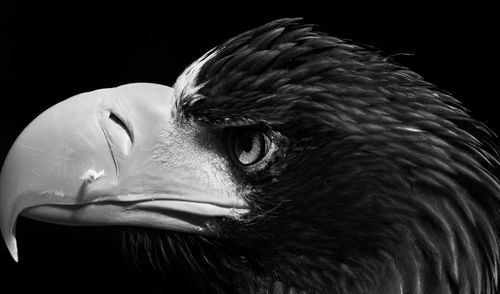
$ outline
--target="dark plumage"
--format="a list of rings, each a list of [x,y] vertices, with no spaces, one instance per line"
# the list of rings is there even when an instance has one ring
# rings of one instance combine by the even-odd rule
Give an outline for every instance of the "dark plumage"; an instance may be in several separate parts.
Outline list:
[[[498,292],[500,184],[494,173],[499,163],[492,133],[481,123],[471,118],[457,100],[423,80],[419,75],[374,52],[321,33],[295,19],[281,19],[237,36],[208,52],[183,72],[172,89],[161,85],[134,84],[82,94],[52,108],[23,132],[6,159],[0,179],[0,228],[12,256],[18,258],[14,228],[17,214],[63,224],[138,225],[148,228],[124,228],[124,244],[129,255],[139,263],[148,262],[161,272],[167,269],[179,271],[202,290],[213,293],[296,293],[377,294],[416,293],[493,294]],[[69,138],[73,141],[52,147],[51,143]],[[66,120],[53,126],[58,114]],[[63,123],[78,129],[64,128]]]
[[[266,131],[278,145],[278,150],[264,169],[253,171],[234,169],[238,182],[252,191],[247,197],[252,211],[241,219],[215,219],[213,223],[219,238],[209,238],[158,231],[127,233],[128,246],[135,250],[144,247],[155,263],[166,265],[173,259],[183,258],[187,273],[193,273],[201,283],[210,284],[215,292],[268,293],[477,293],[496,293],[498,289],[499,250],[498,233],[500,186],[492,171],[498,164],[491,133],[485,126],[471,118],[457,100],[426,82],[417,74],[376,53],[314,31],[312,26],[299,24],[297,20],[283,19],[241,34],[217,47],[198,62],[203,64],[191,88],[175,85],[179,98],[178,119],[181,123],[193,121],[212,129],[251,127]]]

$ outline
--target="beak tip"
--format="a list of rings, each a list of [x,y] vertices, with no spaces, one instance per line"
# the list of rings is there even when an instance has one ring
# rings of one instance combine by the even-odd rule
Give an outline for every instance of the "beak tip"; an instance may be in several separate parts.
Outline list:
[[[9,235],[11,236],[5,236],[4,239],[10,254],[12,254],[11,255],[15,262],[17,262],[19,261],[18,254],[17,243],[16,239],[14,235]]]

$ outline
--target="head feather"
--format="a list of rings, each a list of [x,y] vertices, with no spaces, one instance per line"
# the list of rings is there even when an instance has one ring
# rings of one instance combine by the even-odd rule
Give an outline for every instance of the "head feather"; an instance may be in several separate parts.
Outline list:
[[[499,250],[498,232],[500,187],[494,173],[498,160],[491,133],[480,123],[470,117],[464,107],[450,95],[441,91],[407,68],[392,63],[380,54],[315,31],[311,25],[303,25],[296,19],[281,19],[239,35],[216,47],[188,68],[175,84],[179,115],[206,126],[247,125],[264,125],[279,138],[281,150],[266,169],[256,174],[238,176],[243,185],[252,187],[254,192],[249,198],[254,210],[242,221],[228,220],[221,222],[220,237],[236,248],[232,257],[220,257],[227,268],[239,268],[261,284],[300,289],[328,289],[328,293],[367,293],[392,279],[395,288],[414,293],[495,293],[498,288]]]

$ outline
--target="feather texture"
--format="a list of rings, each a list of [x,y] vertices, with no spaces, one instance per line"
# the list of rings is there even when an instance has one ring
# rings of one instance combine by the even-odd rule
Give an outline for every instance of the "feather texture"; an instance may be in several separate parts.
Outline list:
[[[220,235],[214,240],[155,232],[134,239],[135,246],[147,246],[144,240],[154,243],[154,248],[146,248],[168,263],[172,254],[187,261],[189,267],[215,281],[213,291],[224,292],[235,287],[242,293],[497,293],[499,261],[498,227],[500,186],[493,172],[499,163],[491,132],[483,125],[469,116],[466,109],[453,97],[437,89],[409,69],[392,63],[380,54],[315,31],[311,25],[303,25],[296,19],[281,19],[237,36],[213,49],[209,56],[191,66],[196,72],[189,81],[179,80],[175,86],[179,102],[178,117],[212,128],[231,126],[261,126],[271,130],[280,149],[265,170],[253,174],[235,173],[242,185],[252,187],[253,194],[248,197],[253,211],[242,220],[216,219],[214,223]]]

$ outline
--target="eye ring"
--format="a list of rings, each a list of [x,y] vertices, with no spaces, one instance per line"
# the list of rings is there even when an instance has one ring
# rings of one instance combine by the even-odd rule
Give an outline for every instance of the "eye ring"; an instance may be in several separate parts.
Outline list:
[[[256,164],[265,158],[269,151],[271,143],[269,137],[264,133],[258,130],[250,129],[245,129],[243,130],[237,130],[233,131],[230,140],[230,145],[229,147],[234,160],[243,166],[251,166]]]

